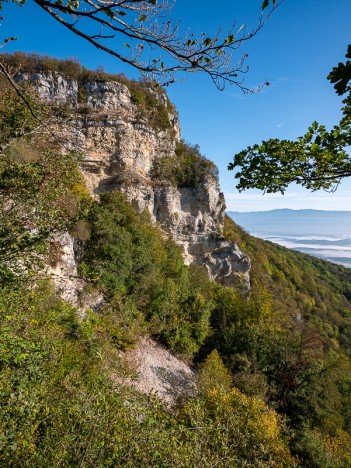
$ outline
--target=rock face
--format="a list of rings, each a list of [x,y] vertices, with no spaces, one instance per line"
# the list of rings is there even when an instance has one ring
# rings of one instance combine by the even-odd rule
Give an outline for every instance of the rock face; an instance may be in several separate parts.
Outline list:
[[[162,401],[169,406],[174,405],[179,398],[193,396],[197,393],[196,384],[196,376],[192,369],[184,362],[172,354],[165,348],[148,337],[145,337],[140,339],[136,347],[121,354],[124,364],[127,364],[129,371],[133,374],[133,378],[121,378],[117,376],[112,376],[117,383],[132,386],[141,392],[147,394],[153,393]]]
[[[57,257],[57,261],[51,263],[48,267],[48,273],[56,286],[57,291],[63,299],[74,304],[78,302],[79,293],[82,288],[82,282],[78,279],[77,266],[74,245],[74,240],[67,231],[66,233],[58,234],[53,240],[52,238],[50,246],[55,248],[58,254]]]
[[[35,86],[42,99],[48,104],[68,109],[64,125],[60,124],[56,130],[69,148],[81,150],[84,155],[82,170],[88,187],[95,196],[106,191],[121,190],[138,211],[150,211],[153,221],[158,223],[182,247],[187,265],[193,263],[205,267],[209,277],[225,285],[240,284],[249,289],[250,259],[233,243],[227,242],[222,235],[225,207],[224,195],[219,190],[218,180],[212,176],[204,177],[200,184],[195,187],[178,187],[164,180],[155,180],[152,176],[153,162],[160,158],[174,156],[176,144],[180,137],[180,130],[177,113],[164,94],[149,90],[159,108],[163,109],[163,116],[167,125],[159,126],[150,119],[148,113],[138,105],[127,85],[117,82],[87,82],[79,84],[60,75],[50,73],[42,74],[22,74],[18,79],[31,81]]]
[[[76,106],[78,95],[78,83],[75,81],[58,74],[48,73],[43,74],[39,73],[24,73],[16,76],[16,81],[20,82],[25,81],[29,81],[35,85],[43,101],[49,102],[52,104],[60,104],[64,102],[68,103],[73,106]]]

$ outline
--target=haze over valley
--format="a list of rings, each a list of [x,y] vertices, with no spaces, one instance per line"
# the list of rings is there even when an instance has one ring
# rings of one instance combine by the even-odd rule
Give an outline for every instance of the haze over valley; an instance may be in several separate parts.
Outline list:
[[[228,212],[229,216],[238,224],[253,235],[289,248],[333,262],[351,268],[351,211],[344,211],[302,210],[278,209],[269,211],[253,212]]]

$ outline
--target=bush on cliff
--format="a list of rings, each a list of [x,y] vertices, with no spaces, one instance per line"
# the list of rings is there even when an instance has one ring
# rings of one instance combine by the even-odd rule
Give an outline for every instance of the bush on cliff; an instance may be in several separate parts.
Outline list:
[[[132,102],[137,105],[137,109],[139,116],[147,121],[149,126],[157,131],[171,130],[171,124],[168,113],[174,111],[174,107],[170,102],[163,89],[158,83],[141,79],[137,80],[128,79],[125,74],[113,74],[105,72],[102,66],[95,70],[90,70],[80,64],[78,60],[74,58],[64,59],[59,59],[35,53],[26,53],[17,51],[12,54],[4,53],[0,54],[0,58],[10,67],[12,71],[34,74],[45,73],[52,73],[54,76],[60,74],[70,80],[75,80],[78,84],[78,100],[82,105],[79,110],[83,113],[89,114],[92,110],[84,105],[86,96],[85,93],[84,84],[90,82],[117,82],[126,85],[130,91]],[[69,109],[62,107],[60,111],[69,115]],[[25,108],[30,118],[31,116],[29,110]],[[0,130],[1,128],[1,115],[0,117]],[[1,107],[6,111],[6,108]]]
[[[101,288],[112,304],[117,304],[113,312],[117,316],[122,313],[123,304],[128,303],[128,307],[134,307],[147,330],[164,342],[173,350],[191,357],[199,348],[209,333],[209,319],[213,303],[207,299],[199,287],[193,282],[189,269],[184,265],[180,250],[171,240],[165,240],[163,234],[152,225],[147,214],[137,214],[121,193],[114,192],[101,195],[100,203],[95,203],[90,213],[90,236],[80,268],[85,277]]]
[[[176,143],[175,156],[166,156],[155,159],[152,172],[152,178],[157,182],[168,182],[179,187],[197,188],[210,180],[214,181],[218,181],[218,170],[215,164],[203,156],[198,145],[190,145],[182,140]]]

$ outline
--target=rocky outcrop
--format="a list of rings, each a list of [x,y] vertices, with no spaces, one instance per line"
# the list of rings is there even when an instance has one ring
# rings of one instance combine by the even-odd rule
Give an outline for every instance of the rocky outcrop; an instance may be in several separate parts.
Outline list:
[[[181,398],[193,396],[197,393],[196,384],[196,376],[192,369],[184,362],[179,358],[171,354],[169,350],[147,337],[143,337],[138,342],[135,348],[129,350],[121,354],[122,363],[128,368],[129,377],[114,375],[112,377],[116,383],[135,387],[139,391],[148,395],[153,394],[155,395],[168,406],[172,406]]]
[[[42,74],[22,74],[19,80],[28,80],[35,84],[37,90],[44,102],[70,110],[63,124],[58,124],[56,131],[69,148],[80,149],[84,156],[82,170],[88,187],[95,196],[103,192],[113,190],[121,190],[138,211],[148,210],[154,220],[182,247],[186,264],[196,263],[206,269],[209,277],[225,285],[242,284],[245,288],[249,288],[250,259],[233,243],[227,242],[222,235],[225,207],[224,195],[219,190],[218,180],[212,176],[204,177],[201,183],[194,187],[178,187],[164,180],[155,180],[152,176],[152,168],[156,159],[174,156],[176,143],[180,137],[180,130],[177,113],[169,104],[165,95],[151,89],[147,90],[161,107],[163,120],[161,125],[153,121],[145,110],[140,108],[127,85],[119,82],[87,82],[79,84],[73,80],[66,79],[60,75],[50,73]]]
[[[68,232],[56,235],[50,242],[50,251],[54,250],[54,255],[51,254],[50,264],[48,266],[47,270],[48,274],[51,278],[56,286],[57,291],[63,299],[73,304],[78,304],[78,298],[83,286],[82,281],[78,279],[77,265],[74,244],[74,240]]]
[[[59,74],[49,73],[22,73],[16,76],[16,81],[18,82],[29,81],[34,84],[41,97],[44,102],[48,102],[51,104],[61,105],[63,103],[68,103],[76,108],[78,99],[78,85],[77,81],[65,77]]]
[[[116,183],[116,188],[124,192],[128,198],[139,211],[148,210],[152,215],[154,221],[159,223],[166,232],[170,233],[173,239],[182,247],[186,264],[196,264],[200,266],[204,266],[210,278],[226,286],[239,285],[249,288],[250,259],[234,243],[226,241],[222,236],[225,208],[225,202],[223,194],[219,190],[218,181],[211,178],[205,181],[198,187],[177,187],[167,184],[156,186],[152,186],[148,180],[138,180],[133,179]]]
[[[69,232],[64,232],[54,236],[50,239],[49,252],[49,263],[46,268],[46,272],[53,282],[59,295],[65,300],[78,307],[78,310],[83,318],[87,309],[97,311],[104,306],[106,302],[104,296],[98,291],[89,292],[87,295],[84,289],[85,283],[79,275],[77,261],[79,257],[79,243],[73,238]]]

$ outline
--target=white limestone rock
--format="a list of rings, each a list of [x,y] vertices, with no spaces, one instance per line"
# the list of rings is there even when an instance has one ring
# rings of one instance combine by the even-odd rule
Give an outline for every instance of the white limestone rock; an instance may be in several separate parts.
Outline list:
[[[80,90],[77,83],[56,74],[22,74],[20,80],[29,80],[34,83],[39,94],[45,102],[70,106],[72,115],[61,124],[57,124],[55,131],[66,142],[66,146],[80,150],[84,156],[82,171],[89,189],[96,198],[100,193],[113,190],[121,190],[138,211],[148,210],[152,219],[182,247],[186,263],[204,266],[210,278],[225,285],[242,284],[244,288],[249,289],[250,259],[233,243],[227,242],[222,236],[225,208],[224,196],[220,191],[217,179],[211,176],[206,177],[198,187],[177,187],[164,180],[155,180],[151,173],[155,159],[175,155],[176,142],[180,139],[180,129],[177,113],[172,109],[168,114],[171,125],[169,129],[160,131],[150,126],[146,117],[142,117],[137,105],[133,103],[130,91],[126,85],[118,82],[85,82]],[[164,95],[163,104],[167,107],[167,99]],[[81,112],[88,107],[89,112]],[[72,259],[67,257],[69,264]],[[162,101],[162,95],[157,98]]]
[[[179,398],[193,396],[197,393],[196,382],[196,376],[193,370],[183,361],[172,354],[164,347],[147,337],[143,337],[138,342],[135,348],[121,354],[122,359],[128,367],[130,373],[134,374],[134,378],[122,378],[117,375],[113,375],[113,378],[117,383],[134,387],[141,392],[148,395],[153,394],[168,406],[173,406]]]
[[[82,86],[84,87],[85,101],[88,106],[95,110],[112,113],[124,108],[127,109],[131,106],[131,95],[127,86],[121,83],[115,82],[87,82]]]
[[[63,299],[74,305],[78,305],[79,294],[83,287],[82,281],[78,278],[77,265],[74,247],[74,240],[68,232],[64,232],[56,235],[51,241],[51,245],[55,246],[56,253],[55,258],[48,267],[48,274],[51,278],[55,286],[57,291]]]
[[[63,104],[65,103],[75,107],[77,106],[78,96],[78,85],[77,81],[65,77],[60,74],[49,72],[45,73],[23,73],[16,76],[16,82],[27,81],[33,83],[42,100],[47,103],[58,104]]]

